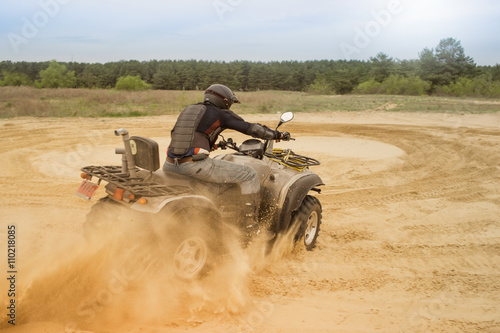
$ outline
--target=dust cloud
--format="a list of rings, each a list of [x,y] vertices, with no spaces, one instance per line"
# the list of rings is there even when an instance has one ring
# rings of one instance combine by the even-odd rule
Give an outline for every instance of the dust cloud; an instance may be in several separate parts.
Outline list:
[[[31,260],[22,266],[23,284],[19,286],[19,314],[17,320],[22,323],[49,322],[60,324],[66,332],[84,332],[109,328],[167,323],[174,326],[200,323],[215,314],[228,318],[236,317],[249,304],[249,285],[251,277],[291,251],[293,247],[293,241],[290,235],[283,235],[276,241],[272,251],[267,250],[266,240],[257,238],[245,247],[240,241],[240,235],[234,230],[225,234],[221,246],[224,252],[213,267],[201,278],[189,282],[173,276],[172,253],[165,250],[164,243],[174,242],[177,237],[174,230],[183,230],[175,221],[163,221],[174,233],[160,236],[147,218],[138,213],[128,211],[120,208],[108,209],[99,220],[113,218],[121,223],[105,223],[90,237],[82,227],[82,233],[63,237],[47,234]],[[57,224],[68,219],[68,212],[50,210],[51,223]],[[21,216],[22,220],[19,224],[36,218],[27,209]]]

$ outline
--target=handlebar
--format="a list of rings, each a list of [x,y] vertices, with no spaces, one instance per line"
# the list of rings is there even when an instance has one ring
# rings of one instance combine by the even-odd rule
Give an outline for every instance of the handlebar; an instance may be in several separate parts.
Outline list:
[[[221,134],[222,139],[214,146],[214,150],[216,150],[220,148],[222,150],[226,150],[227,148],[232,149],[236,151],[240,151],[236,142],[234,142],[232,138],[228,138],[227,141]],[[291,137],[287,139],[275,139],[274,138],[275,142],[286,141],[295,141],[296,139]],[[266,146],[268,146],[269,142],[273,140],[270,139],[266,141]]]

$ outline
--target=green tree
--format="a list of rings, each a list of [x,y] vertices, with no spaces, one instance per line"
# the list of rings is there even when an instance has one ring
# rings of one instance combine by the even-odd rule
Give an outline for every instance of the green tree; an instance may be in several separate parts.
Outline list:
[[[237,61],[230,64],[230,71],[233,75],[232,76],[232,81],[230,82],[232,89],[237,90],[248,90],[248,77],[251,65],[249,61]]]
[[[248,83],[249,81],[249,89],[254,90],[268,90],[271,88],[270,83],[270,79],[268,75],[268,66],[262,62],[252,63],[248,76],[249,76]]]
[[[500,65],[498,64],[494,65],[496,66],[491,67],[491,71],[492,79],[496,81],[500,81]]]
[[[176,67],[175,62],[171,61],[162,61],[158,67],[158,71],[154,74],[153,79],[153,89],[172,90],[177,90],[182,88],[181,80],[177,74],[175,69]]]
[[[395,64],[395,73],[398,74],[403,75],[407,77],[414,75],[414,76],[418,75],[419,71],[419,61],[416,59],[412,59],[410,60],[397,60]]]
[[[78,79],[79,81],[79,85],[86,88],[108,88],[106,80],[106,69],[104,65],[98,63],[96,64],[88,64],[83,71]]]
[[[447,38],[441,40],[436,49],[436,57],[444,66],[443,70],[451,76],[451,81],[455,82],[459,77],[472,75],[477,73],[475,64],[472,58],[465,56],[464,48],[462,47],[461,42],[451,38]]]
[[[381,82],[394,73],[395,62],[393,58],[382,52],[379,52],[375,57],[371,57],[370,59],[372,66],[371,74],[377,82]]]
[[[307,92],[315,94],[326,95],[334,94],[335,92],[334,88],[332,86],[325,77],[325,75],[318,73],[314,82],[307,87],[306,90]]]
[[[419,54],[420,58],[420,69],[419,74],[423,79],[431,82],[432,86],[431,90],[434,91],[437,86],[447,85],[452,82],[456,82],[460,77],[471,77],[479,73],[472,58],[466,56],[463,48],[460,42],[452,38],[442,39],[435,50],[426,48]]]
[[[68,71],[65,65],[59,64],[56,60],[52,60],[49,65],[47,69],[40,71],[40,81],[35,82],[35,86],[39,88],[71,88],[75,87],[77,80],[76,82],[75,71]]]
[[[347,61],[338,61],[332,64],[332,68],[327,72],[331,86],[332,86],[336,93],[341,94],[346,94],[351,93],[358,84],[367,79],[368,71],[369,70],[365,63],[357,61]]]
[[[443,65],[437,58],[434,53],[434,50],[426,48],[419,54],[420,61],[419,76],[423,79],[431,82],[432,85],[431,90],[434,90],[436,86],[441,85],[446,83],[446,81],[442,74],[443,72]]]

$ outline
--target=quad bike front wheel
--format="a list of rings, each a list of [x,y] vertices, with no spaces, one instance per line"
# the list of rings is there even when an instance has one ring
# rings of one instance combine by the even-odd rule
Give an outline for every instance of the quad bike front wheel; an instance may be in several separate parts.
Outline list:
[[[322,220],[322,208],[319,200],[315,197],[307,195],[304,199],[296,214],[295,223],[299,223],[299,228],[295,238],[296,242],[302,239],[305,246],[308,251],[312,250],[316,245],[317,240],[319,233]]]

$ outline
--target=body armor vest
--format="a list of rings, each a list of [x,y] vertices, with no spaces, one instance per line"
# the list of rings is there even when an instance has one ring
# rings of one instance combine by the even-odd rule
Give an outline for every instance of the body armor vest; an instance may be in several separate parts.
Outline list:
[[[187,154],[193,145],[197,128],[206,111],[206,106],[202,104],[197,104],[195,105],[191,105],[187,107],[181,112],[171,133],[171,142],[169,148],[174,155],[183,156]]]

